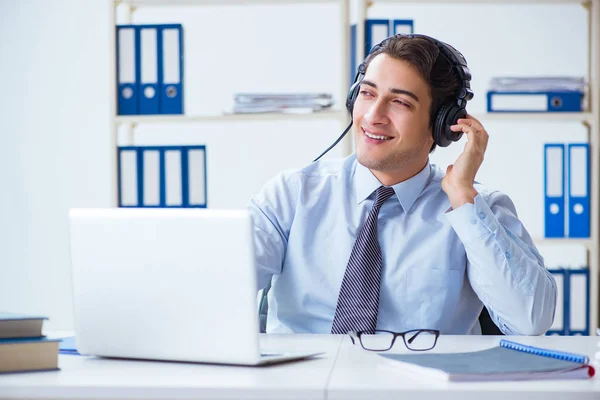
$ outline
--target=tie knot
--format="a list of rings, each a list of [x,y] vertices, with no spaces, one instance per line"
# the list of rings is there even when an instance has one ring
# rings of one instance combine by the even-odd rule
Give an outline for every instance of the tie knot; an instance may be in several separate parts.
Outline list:
[[[386,201],[395,193],[393,188],[392,187],[380,186],[376,191],[376,196],[375,201],[373,207],[375,208],[379,208]]]

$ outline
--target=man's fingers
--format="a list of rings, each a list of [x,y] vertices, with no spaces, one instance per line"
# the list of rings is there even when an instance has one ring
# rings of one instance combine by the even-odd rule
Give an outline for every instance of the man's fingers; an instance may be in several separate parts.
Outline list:
[[[483,128],[477,129],[476,127],[465,124],[460,123],[449,127],[454,132],[459,132],[461,131],[466,134],[469,141],[473,143],[483,151],[487,148],[488,136],[487,132]]]

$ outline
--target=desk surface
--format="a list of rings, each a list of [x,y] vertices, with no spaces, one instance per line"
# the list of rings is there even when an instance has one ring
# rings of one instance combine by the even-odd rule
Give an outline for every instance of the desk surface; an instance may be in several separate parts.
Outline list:
[[[123,360],[71,355],[59,355],[59,371],[54,371],[0,375],[0,398],[35,399],[238,399],[324,399],[325,389],[343,336],[325,335],[312,335],[308,337],[301,335],[270,336],[261,335],[261,348],[269,352],[293,351],[297,352],[322,351],[326,354],[307,360],[269,366],[252,367],[213,365],[171,362]]]
[[[342,399],[346,400],[359,399],[397,399],[400,392],[405,398],[422,400],[431,398],[487,400],[578,399],[600,399],[600,379],[597,375],[594,379],[580,380],[562,380],[507,382],[451,383],[429,379],[419,375],[407,373],[388,366],[382,362],[377,354],[365,351],[359,346],[352,345],[351,340],[346,336],[341,346],[327,390],[327,400]],[[600,341],[600,337],[589,336],[584,337],[541,336],[543,337],[504,337],[517,342],[547,348],[586,354],[593,360]],[[502,337],[498,336],[441,336],[433,352],[441,353],[483,350],[497,345]],[[392,351],[398,353],[408,353],[401,342],[395,344]]]
[[[315,359],[267,367],[242,367],[163,362],[122,360],[63,355],[59,359],[60,371],[0,375],[0,399],[36,399],[259,399],[383,399],[414,398],[421,400],[443,397],[447,399],[507,400],[534,399],[600,399],[600,378],[585,380],[464,383],[448,383],[435,381],[387,367],[375,353],[365,351],[351,343],[350,339],[343,335],[261,335],[261,346],[268,351],[325,351],[326,354]],[[587,354],[592,359],[598,348],[599,337],[552,337],[514,337],[510,339],[523,343]],[[487,336],[441,336],[434,352],[472,351],[492,347],[498,344],[500,337]],[[401,343],[397,343],[392,352],[407,352]]]

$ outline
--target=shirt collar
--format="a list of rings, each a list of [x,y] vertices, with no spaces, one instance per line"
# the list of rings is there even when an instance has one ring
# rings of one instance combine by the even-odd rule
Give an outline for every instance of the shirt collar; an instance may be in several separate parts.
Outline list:
[[[431,170],[429,160],[424,168],[414,176],[404,181],[392,186],[404,212],[408,212],[425,187],[426,184],[429,179]],[[369,169],[365,167],[356,160],[356,165],[354,177],[355,191],[358,205],[367,199],[381,184]]]

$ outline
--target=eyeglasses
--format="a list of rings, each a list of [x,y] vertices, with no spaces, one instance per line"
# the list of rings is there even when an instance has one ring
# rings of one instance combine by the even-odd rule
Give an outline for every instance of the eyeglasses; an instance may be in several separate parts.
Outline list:
[[[435,346],[440,333],[439,330],[423,329],[418,329],[399,333],[385,330],[360,331],[356,332],[352,331],[348,332],[354,345],[358,341],[365,350],[372,351],[385,351],[390,350],[393,346],[397,337],[402,337],[404,344],[409,350],[416,351],[424,351],[433,349]]]

